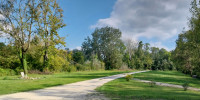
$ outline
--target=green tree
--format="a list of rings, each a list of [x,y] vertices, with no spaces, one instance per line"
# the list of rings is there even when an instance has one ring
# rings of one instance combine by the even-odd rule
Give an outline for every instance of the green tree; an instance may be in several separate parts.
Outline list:
[[[92,41],[88,36],[82,44],[82,51],[84,54],[85,60],[89,60],[92,55],[93,54],[94,54],[92,46]]]
[[[73,50],[73,61],[76,63],[83,64],[84,62],[84,56],[82,52],[83,51],[78,50],[74,49],[76,50]]]
[[[125,41],[124,39],[124,43],[126,48],[125,53],[123,58],[123,62],[125,62],[128,66],[129,68],[133,69],[135,66],[135,61],[134,56],[137,56],[135,55],[137,51],[138,43],[137,41],[134,41],[130,39],[126,39]]]
[[[19,57],[21,61],[21,63],[24,69],[25,74],[27,75],[28,71],[27,70],[27,65],[26,54],[30,46],[31,37],[35,34],[33,33],[36,32],[36,28],[34,28],[36,21],[36,20],[38,17],[38,10],[39,4],[37,1],[33,0],[2,0],[0,3],[0,15],[4,16],[3,17],[0,21],[0,31],[1,31],[10,36],[10,38],[14,39],[15,45],[17,48],[19,53]]]
[[[38,32],[44,43],[44,53],[43,57],[44,61],[43,68],[48,67],[48,52],[50,51],[49,48],[52,48],[56,45],[60,44],[65,46],[64,37],[60,37],[57,31],[65,26],[66,26],[63,22],[63,11],[60,7],[57,2],[57,0],[40,0],[40,13],[38,15],[41,17],[37,19],[38,25]],[[49,47],[52,46],[54,46],[53,47]]]
[[[199,76],[200,76],[200,56],[200,38],[199,40],[200,34],[200,26],[199,28],[200,20],[200,8],[199,6],[200,4],[196,2],[200,0],[194,0],[191,2],[192,8],[191,6],[190,11],[192,15],[192,16],[189,21],[189,27],[190,29],[186,31],[179,35],[179,36],[176,42],[177,45],[175,50],[174,50],[172,54],[173,54],[173,60],[176,65],[177,69],[182,71],[191,75],[195,74]]]
[[[105,28],[97,29],[92,33],[92,39],[87,39],[82,46],[83,51],[86,55],[86,52],[89,52],[90,56],[92,54],[97,54],[98,58],[100,61],[104,61],[106,68],[107,69],[111,69],[120,68],[123,62],[122,61],[123,56],[122,54],[124,53],[125,47],[123,43],[120,38],[121,38],[121,31],[118,29],[117,29],[110,27],[103,27]],[[87,44],[87,46],[84,45]]]
[[[151,59],[150,48],[149,46],[151,45],[149,43],[145,43],[144,46],[144,56],[145,54],[144,58],[143,62],[144,60],[144,69],[150,69],[153,62],[152,57]]]

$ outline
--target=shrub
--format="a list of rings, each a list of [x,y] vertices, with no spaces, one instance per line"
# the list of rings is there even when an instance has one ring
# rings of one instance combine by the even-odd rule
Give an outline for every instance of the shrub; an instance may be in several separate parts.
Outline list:
[[[4,80],[13,80],[13,79],[7,76],[2,79]]]
[[[82,65],[77,63],[78,64],[75,64],[77,71],[85,71],[85,66]]]
[[[155,81],[151,81],[150,83],[149,81],[149,85],[152,87],[155,87],[156,83]]]
[[[10,69],[6,69],[0,68],[0,76],[9,76],[16,75],[16,72],[14,70]]]
[[[182,85],[184,89],[184,91],[188,91],[187,90],[189,86],[189,83],[186,82]]]
[[[70,65],[71,66],[68,66],[66,70],[68,71],[66,72],[70,72],[68,73],[76,71],[76,68],[74,66]]]
[[[123,70],[128,70],[129,69],[127,65],[128,64],[123,63],[121,67],[118,69]]]
[[[131,74],[127,74],[125,77],[126,81],[130,81],[133,77]]]
[[[20,74],[20,72],[24,72],[24,70],[20,67],[18,67],[14,70],[18,73],[16,74]]]
[[[0,68],[0,76],[4,76],[5,72],[4,69]]]

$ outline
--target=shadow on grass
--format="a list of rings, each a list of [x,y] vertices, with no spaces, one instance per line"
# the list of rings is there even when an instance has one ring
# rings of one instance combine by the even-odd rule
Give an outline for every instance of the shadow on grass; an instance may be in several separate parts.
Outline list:
[[[187,82],[193,87],[200,88],[200,79],[195,79],[187,75],[185,75],[182,73],[174,71],[170,72],[171,71],[150,71],[152,72],[140,73],[135,75],[134,78],[138,78],[140,79],[153,81],[162,82],[170,83],[175,84],[181,85],[186,82]]]
[[[112,81],[108,83],[103,86],[98,88],[97,90],[114,100],[134,100],[132,99],[140,100],[147,99],[166,100],[166,99],[173,100],[199,100],[200,94],[200,92],[188,91],[184,91],[183,89],[164,87],[160,86],[150,87],[148,83],[143,83],[134,81],[126,82],[125,79],[117,79],[117,81]]]
[[[77,75],[65,76],[61,76],[57,78],[79,78],[90,79],[97,78],[104,77],[112,75],[121,74],[121,72],[112,72],[108,73],[91,73],[80,75],[81,76]]]

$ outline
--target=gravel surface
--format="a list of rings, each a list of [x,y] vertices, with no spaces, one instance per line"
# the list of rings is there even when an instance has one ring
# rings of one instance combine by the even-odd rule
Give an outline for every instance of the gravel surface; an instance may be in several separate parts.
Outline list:
[[[179,88],[183,88],[182,85],[177,85],[165,83],[160,82],[156,82],[156,85],[164,86],[171,87]],[[146,83],[150,83],[151,81],[146,80],[142,80],[134,78],[133,80],[135,80]],[[188,87],[189,90],[200,91],[200,89],[198,88]]]

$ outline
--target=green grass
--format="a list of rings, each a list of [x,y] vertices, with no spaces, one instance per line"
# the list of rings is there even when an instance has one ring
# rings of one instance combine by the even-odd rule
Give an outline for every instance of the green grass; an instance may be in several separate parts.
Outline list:
[[[183,89],[168,87],[159,86],[151,87],[150,86],[148,83],[144,83],[133,80],[132,80],[128,82],[124,79],[126,78],[120,78],[105,84],[102,86],[96,89],[98,91],[104,94],[108,97],[114,100],[144,100],[148,99],[152,100],[199,100],[200,98],[200,92],[194,91],[184,91]]]
[[[200,79],[196,79],[177,71],[151,71],[147,72],[135,74],[132,76],[135,78],[146,80],[154,81],[159,82],[161,82],[173,84],[181,85],[186,82],[188,82],[190,87],[200,88]]]
[[[124,73],[129,72],[133,72],[131,71],[85,71],[83,72],[79,72],[65,73],[61,73],[49,75],[38,75],[34,74],[28,76],[31,77],[40,77],[40,79],[34,80],[27,80],[19,79],[20,76],[12,76],[0,77],[0,95],[13,93],[25,91],[40,89],[47,87],[55,86],[60,85],[67,84],[75,82],[87,80],[91,79],[96,78],[113,75],[116,74]]]

